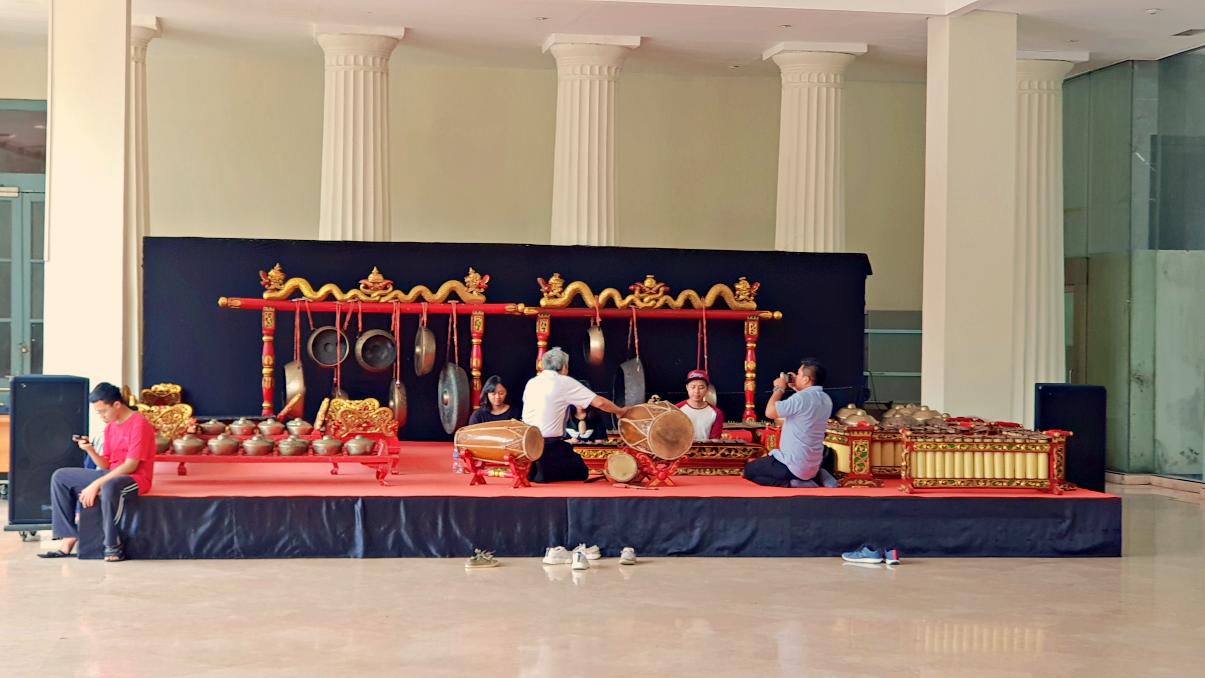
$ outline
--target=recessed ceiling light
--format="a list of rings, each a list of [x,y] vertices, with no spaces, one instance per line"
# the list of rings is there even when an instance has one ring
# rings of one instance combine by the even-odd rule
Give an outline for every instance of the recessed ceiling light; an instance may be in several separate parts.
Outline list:
[[[542,16],[538,16],[534,18],[537,21],[545,21],[549,19],[549,17]]]
[[[742,67],[740,64],[733,64],[728,66],[731,69],[738,69]]]
[[[1161,8],[1149,8],[1145,10],[1145,13],[1149,15],[1155,15],[1161,12]]]
[[[44,129],[47,127],[43,124],[35,124],[34,127],[36,129]]]
[[[785,29],[788,28],[792,28],[792,25],[790,24],[782,24],[778,26]]]
[[[1077,43],[1080,41],[1077,39],[1069,39],[1067,42],[1072,44]]]

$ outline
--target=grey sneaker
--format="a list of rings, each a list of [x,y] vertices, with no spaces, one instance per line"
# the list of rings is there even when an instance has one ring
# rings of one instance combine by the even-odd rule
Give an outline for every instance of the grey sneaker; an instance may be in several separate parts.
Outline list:
[[[848,562],[856,563],[873,564],[882,563],[884,559],[882,551],[875,547],[865,545],[857,550],[848,552],[842,554],[842,559]]]
[[[624,565],[634,565],[637,561],[636,553],[633,547],[624,547],[621,552],[619,559],[619,564]]]

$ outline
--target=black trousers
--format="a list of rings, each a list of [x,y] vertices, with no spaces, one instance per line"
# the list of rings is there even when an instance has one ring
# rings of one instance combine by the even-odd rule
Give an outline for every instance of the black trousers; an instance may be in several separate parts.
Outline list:
[[[538,483],[548,483],[566,481],[583,481],[587,479],[589,473],[588,468],[582,459],[567,442],[559,438],[545,438],[543,453],[539,459],[531,464],[528,474],[528,481]]]
[[[762,486],[790,487],[791,481],[801,480],[791,473],[787,466],[771,455],[767,455],[748,462],[744,468],[742,474],[745,479]]]
[[[53,538],[78,538],[78,526],[74,523],[80,492],[91,483],[106,474],[105,470],[77,468],[62,468],[55,471],[51,479],[52,523]],[[116,524],[121,516],[126,501],[138,497],[138,486],[131,476],[121,476],[111,479],[102,486],[97,498],[102,515],[105,548],[114,548],[121,544]]]

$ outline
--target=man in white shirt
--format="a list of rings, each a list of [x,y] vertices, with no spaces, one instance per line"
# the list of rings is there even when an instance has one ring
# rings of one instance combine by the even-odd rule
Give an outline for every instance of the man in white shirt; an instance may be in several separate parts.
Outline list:
[[[723,430],[724,417],[722,412],[715,406],[708,403],[706,399],[709,383],[709,376],[707,371],[697,369],[689,371],[686,377],[686,387],[688,399],[676,404],[690,419],[695,430],[694,441],[703,441],[721,439]]]
[[[541,364],[544,370],[528,381],[524,390],[522,422],[538,427],[544,438],[544,450],[540,459],[532,463],[528,476],[529,481],[539,483],[566,481],[584,481],[588,476],[588,469],[582,459],[563,438],[566,412],[570,405],[580,408],[593,407],[621,417],[628,411],[617,406],[610,400],[596,394],[568,375],[568,355],[557,346],[544,353]]]
[[[787,373],[775,379],[772,395],[766,406],[766,417],[773,421],[780,418],[784,420],[778,449],[772,450],[769,455],[749,462],[742,473],[746,479],[761,485],[784,487],[815,487],[824,451],[823,441],[827,422],[832,413],[832,402],[821,386],[824,382],[825,370],[816,360],[805,358],[796,372]],[[795,391],[790,397],[782,399],[788,387]]]

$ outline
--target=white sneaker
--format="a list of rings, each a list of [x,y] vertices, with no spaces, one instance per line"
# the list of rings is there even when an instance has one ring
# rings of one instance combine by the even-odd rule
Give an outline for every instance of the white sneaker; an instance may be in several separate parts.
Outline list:
[[[586,570],[590,567],[587,556],[584,551],[574,551],[572,554],[572,570]]]
[[[561,546],[557,546],[548,548],[542,562],[549,565],[557,565],[570,564],[573,559],[570,552]]]
[[[596,545],[588,547],[584,544],[580,544],[572,550],[575,552],[583,552],[588,560],[597,560],[601,558],[601,552],[598,546]]]
[[[637,560],[636,554],[634,548],[630,547],[624,547],[621,552],[619,559],[619,564],[624,565],[632,565],[636,564]]]

